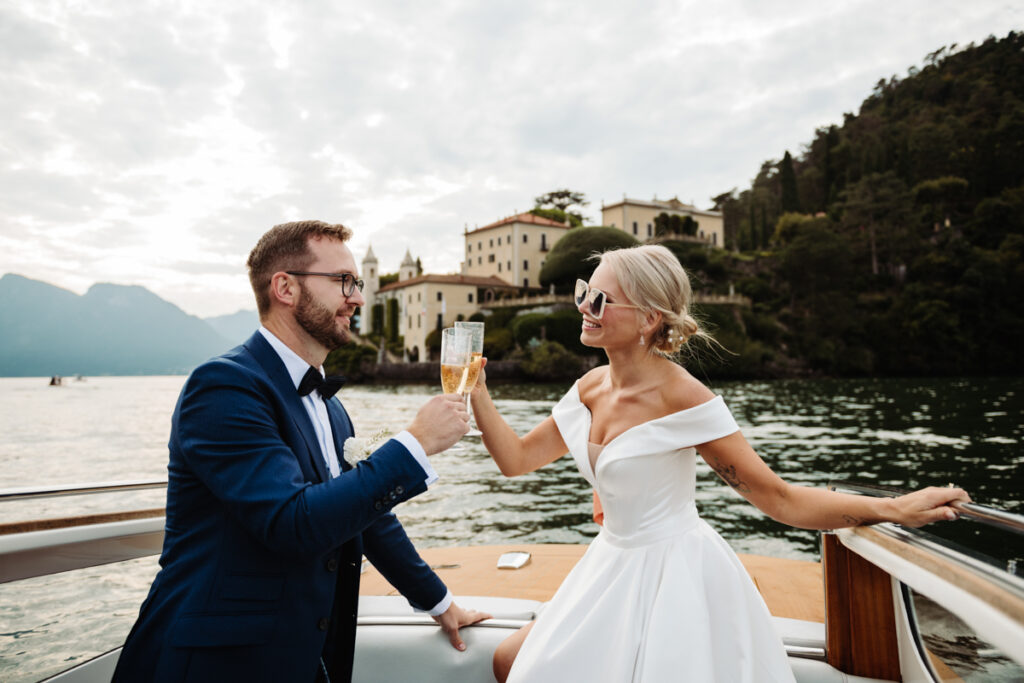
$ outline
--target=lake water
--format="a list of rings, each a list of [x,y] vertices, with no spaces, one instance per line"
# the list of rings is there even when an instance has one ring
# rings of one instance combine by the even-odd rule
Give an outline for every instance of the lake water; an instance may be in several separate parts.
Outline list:
[[[810,380],[724,383],[712,387],[726,399],[745,435],[772,468],[790,482],[818,486],[844,479],[908,488],[953,482],[968,489],[975,501],[1022,513],[1024,392],[1019,379]],[[44,378],[0,378],[0,488],[165,478],[170,417],[184,377],[97,377],[52,388]],[[568,457],[538,472],[514,479],[503,478],[478,440],[466,438],[467,451],[442,453],[432,460],[441,478],[429,491],[395,509],[412,538],[420,547],[496,543],[586,543],[598,532],[590,517],[590,490]],[[122,643],[157,568],[155,557],[0,586],[0,681],[36,680]],[[800,559],[818,559],[818,533],[788,528],[772,521],[741,499],[699,460],[697,498],[701,513],[738,551]],[[436,387],[420,386],[345,387],[340,394],[361,436],[402,429]],[[0,505],[0,522],[163,505],[163,492],[150,491]],[[498,385],[491,388],[500,410],[514,429],[523,434],[547,415],[569,385]],[[942,535],[966,544],[984,542],[984,533],[966,521],[932,527]]]

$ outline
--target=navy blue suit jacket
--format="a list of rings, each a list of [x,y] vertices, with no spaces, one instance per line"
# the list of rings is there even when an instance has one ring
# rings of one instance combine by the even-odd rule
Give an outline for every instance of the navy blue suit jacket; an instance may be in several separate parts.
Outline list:
[[[390,508],[425,490],[425,473],[405,447],[392,439],[354,470],[344,463],[341,476],[330,479],[312,424],[281,359],[258,331],[244,344],[199,366],[186,381],[174,412],[170,442],[165,537],[159,571],[126,642],[113,680],[118,681],[315,681],[322,654],[333,683],[350,680],[361,560],[363,553],[417,608],[430,609],[444,597],[447,588],[420,558]],[[351,421],[337,398],[326,402],[338,453],[353,431]]]

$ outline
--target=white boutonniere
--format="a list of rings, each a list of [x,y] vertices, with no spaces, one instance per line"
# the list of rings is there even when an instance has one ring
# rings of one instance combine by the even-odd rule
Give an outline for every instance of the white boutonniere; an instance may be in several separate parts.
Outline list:
[[[385,429],[382,429],[373,435],[367,438],[363,438],[351,437],[345,440],[343,447],[343,458],[354,468],[361,461],[367,459],[371,454],[377,450],[380,444],[390,438],[389,432]]]

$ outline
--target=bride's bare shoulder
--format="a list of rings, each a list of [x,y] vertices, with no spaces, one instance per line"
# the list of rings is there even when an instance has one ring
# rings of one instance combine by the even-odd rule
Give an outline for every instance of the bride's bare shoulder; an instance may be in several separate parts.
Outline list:
[[[607,365],[594,368],[583,375],[578,381],[578,392],[581,398],[589,394],[594,391],[607,379],[609,370]]]
[[[672,412],[685,410],[707,402],[715,398],[716,394],[699,380],[692,375],[683,367],[673,364],[674,368],[666,376],[666,381],[662,383],[662,393],[663,399]]]

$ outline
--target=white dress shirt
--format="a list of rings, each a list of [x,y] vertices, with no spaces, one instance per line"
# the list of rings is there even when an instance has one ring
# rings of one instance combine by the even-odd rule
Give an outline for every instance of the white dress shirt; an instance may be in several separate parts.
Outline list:
[[[313,426],[326,464],[332,478],[339,476],[341,470],[339,456],[334,444],[333,434],[325,403],[315,390],[301,399]],[[266,328],[262,326],[258,330],[273,348],[283,362],[296,389],[310,366],[308,362],[303,359]],[[425,484],[429,486],[439,478],[429,461],[423,447],[413,435],[404,429],[393,437],[406,448],[425,472]],[[452,600],[452,596],[449,590],[443,599],[432,609],[427,612],[434,617],[448,610]],[[322,365],[318,370],[323,377],[324,373]]]

